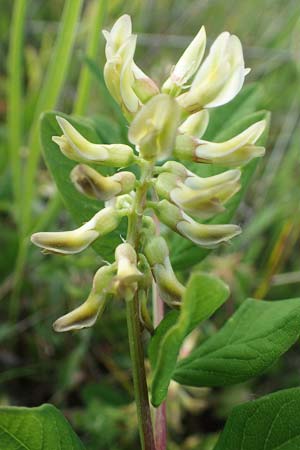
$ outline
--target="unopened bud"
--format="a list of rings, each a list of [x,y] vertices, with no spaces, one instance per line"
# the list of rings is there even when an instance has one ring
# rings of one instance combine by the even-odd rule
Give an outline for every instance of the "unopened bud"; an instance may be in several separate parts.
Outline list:
[[[148,160],[161,159],[167,158],[172,152],[180,115],[179,108],[175,100],[171,97],[165,94],[159,94],[151,99],[143,106],[134,119],[130,126],[128,136],[130,141],[137,146],[142,157]]]
[[[135,177],[133,173],[129,172],[121,172],[109,177],[105,177],[95,170],[86,165],[81,164],[74,167],[71,173],[71,179],[77,190],[83,194],[102,201],[106,201],[117,195],[123,194],[129,192],[133,189],[135,181]]]
[[[51,253],[65,255],[78,253],[84,250],[100,236],[107,234],[117,228],[121,219],[121,215],[114,208],[111,207],[105,208],[99,212],[89,221],[80,227],[72,231],[56,232],[42,232],[36,233],[31,236],[31,241],[36,245],[44,249],[44,253]]]
[[[170,261],[168,257],[163,265],[159,264],[155,265],[152,270],[154,278],[158,287],[161,298],[170,306],[179,306],[183,295],[186,288],[179,282],[174,273]]]
[[[206,43],[206,36],[205,29],[206,28],[202,27],[196,36],[187,48],[177,63],[172,71],[170,76],[163,85],[162,90],[163,92],[172,94],[177,95],[185,84],[194,74],[197,70],[202,60],[204,54]]]
[[[86,301],[80,306],[74,310],[58,319],[53,325],[54,330],[58,332],[63,332],[72,330],[76,330],[88,327],[91,327],[102,314],[106,305],[109,293],[111,293],[115,271],[114,266],[102,266],[97,272],[93,281],[93,287]]]
[[[134,155],[133,151],[129,146],[122,144],[95,144],[90,142],[86,139],[64,118],[57,116],[57,120],[64,134],[62,137],[55,136],[51,139],[59,145],[62,152],[69,158],[78,162],[87,162],[114,167],[124,167],[130,165],[134,162]]]
[[[150,266],[154,266],[156,264],[164,264],[165,259],[169,256],[169,249],[166,242],[164,238],[160,236],[156,236],[152,238],[151,238],[147,243],[144,250],[148,261],[149,261]]]
[[[149,240],[144,251],[152,270],[153,276],[157,284],[162,299],[168,304],[174,306],[178,305],[180,302],[185,289],[183,285],[177,280],[172,268],[169,257],[169,250],[165,239],[160,236],[156,236]]]

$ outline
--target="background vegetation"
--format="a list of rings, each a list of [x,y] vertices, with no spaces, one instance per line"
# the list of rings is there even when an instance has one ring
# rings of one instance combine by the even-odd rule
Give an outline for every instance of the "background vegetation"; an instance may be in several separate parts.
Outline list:
[[[100,258],[91,249],[78,257],[43,256],[27,242],[29,234],[36,229],[68,229],[74,225],[63,205],[41,156],[39,137],[39,120],[41,112],[51,109],[90,117],[102,139],[108,142],[126,139],[127,128],[104,85],[102,71],[104,63],[102,27],[109,28],[116,18],[126,12],[132,16],[135,32],[140,33],[136,61],[155,79],[160,81],[167,76],[165,68],[172,65],[203,23],[211,41],[224,29],[237,34],[244,44],[246,64],[253,69],[247,83],[260,83],[251,99],[253,109],[270,109],[272,115],[267,155],[259,164],[247,195],[238,211],[235,221],[242,224],[244,233],[229,246],[211,254],[201,263],[201,268],[217,274],[231,286],[232,296],[216,317],[197,333],[207,337],[226,320],[245,297],[280,299],[300,296],[300,189],[299,185],[300,167],[300,3],[295,0],[257,0],[237,2],[233,0],[141,0],[109,1],[53,0],[49,2],[34,0],[2,0],[0,23],[1,48],[0,119],[0,213],[1,217],[0,300],[0,405],[36,406],[44,402],[51,402],[63,410],[89,450],[132,449],[137,441],[135,410],[132,394],[124,305],[117,302],[111,304],[104,318],[92,330],[60,335],[53,333],[51,325],[55,319],[81,302],[86,296]],[[168,405],[169,413],[170,450],[209,450],[233,405],[279,389],[298,386],[300,371],[300,349],[297,343],[279,362],[260,378],[231,388],[187,390],[172,384]],[[218,123],[221,133],[226,124]]]

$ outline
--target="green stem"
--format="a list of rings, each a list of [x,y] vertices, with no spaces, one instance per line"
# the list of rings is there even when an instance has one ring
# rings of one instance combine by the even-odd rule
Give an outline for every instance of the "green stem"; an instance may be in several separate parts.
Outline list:
[[[100,39],[99,30],[101,30],[107,6],[107,0],[96,0],[92,5],[92,7],[90,11],[92,16],[91,18],[92,22],[90,28],[90,34],[89,34],[86,52],[86,57],[94,61],[97,58],[100,45]],[[76,101],[74,107],[74,113],[80,115],[84,114],[86,111],[89,98],[91,84],[93,76],[91,70],[85,62],[83,62],[83,66],[80,75],[78,85]]]
[[[22,80],[23,72],[22,55],[24,28],[27,5],[27,0],[16,0],[14,4],[10,37],[9,44],[8,67],[8,87],[7,91],[8,103],[7,123],[8,129],[8,136],[12,181],[16,209],[17,213],[20,206],[21,184],[21,165],[20,150],[22,143],[22,120],[23,116],[22,111]]]
[[[136,292],[133,298],[126,301],[127,322],[130,352],[131,356],[135,399],[136,403],[140,437],[142,450],[156,450],[155,446],[148,394],[148,390],[144,362],[144,353],[142,339],[142,330],[139,315],[138,293]],[[153,166],[150,162],[142,168],[141,183],[136,192],[136,196],[132,214],[129,218],[127,240],[135,249],[138,253],[139,247],[139,237],[141,229],[142,217],[145,206],[148,183],[152,175]]]

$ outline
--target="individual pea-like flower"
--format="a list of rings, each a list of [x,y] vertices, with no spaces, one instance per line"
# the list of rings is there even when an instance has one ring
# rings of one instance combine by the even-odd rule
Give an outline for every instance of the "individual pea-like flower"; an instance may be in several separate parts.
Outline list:
[[[155,189],[159,196],[168,200],[181,208],[186,212],[200,218],[208,218],[224,210],[224,205],[240,188],[239,180],[242,173],[238,170],[231,170],[211,177],[203,178],[199,177],[191,172],[187,171],[184,175],[180,175],[167,171],[160,174],[155,183]]]
[[[90,142],[81,135],[67,120],[62,117],[57,116],[58,123],[63,132],[62,137],[55,136],[52,138],[54,142],[58,144],[63,154],[68,157],[68,158],[78,162],[91,163],[103,165],[110,167],[125,167],[133,164],[135,158],[133,150],[128,145],[120,144],[95,144]]]
[[[174,273],[169,256],[169,250],[166,242],[162,236],[155,236],[148,240],[145,246],[145,254],[149,263],[161,297],[169,306],[179,306],[185,290],[185,287],[179,282]]]
[[[250,69],[245,69],[242,46],[238,37],[227,32],[224,32],[220,34],[211,47],[209,54],[197,72],[189,90],[178,97],[178,101],[183,108],[192,113],[204,108],[211,108],[223,105],[232,100],[239,92],[243,85],[245,76],[249,73]]]
[[[106,201],[118,195],[130,193],[133,190],[136,179],[135,175],[131,172],[119,172],[111,176],[104,176],[95,170],[88,166],[83,164],[75,166],[70,175],[72,181],[78,191],[85,195],[102,201]]]
[[[241,230],[239,226],[230,224],[219,225],[211,224],[200,224],[187,215],[179,208],[166,200],[162,200],[159,202],[149,202],[149,206],[153,209],[159,220],[171,229],[186,238],[198,245],[208,248],[213,248],[221,243],[226,242],[241,233]]]
[[[265,152],[264,147],[254,145],[263,133],[266,127],[266,121],[262,120],[253,124],[236,136],[224,142],[216,143],[198,139],[192,136],[184,135],[177,136],[176,145],[173,155],[180,159],[193,161],[197,162],[217,164],[234,167],[244,165],[254,158],[263,156]]]
[[[205,50],[206,42],[206,34],[205,29],[206,28],[202,27],[196,36],[187,48],[173,69],[169,78],[165,82],[162,87],[162,92],[168,93],[172,95],[180,93],[181,89],[185,87],[185,85],[195,73],[199,67],[203,58]]]
[[[104,70],[104,78],[108,89],[113,97],[121,106],[125,116],[129,119],[137,112],[141,105],[159,92],[158,88],[152,79],[147,76],[135,63],[133,59],[136,45],[136,36],[132,34],[131,17],[125,14],[118,19],[112,28],[110,32],[104,30],[103,34],[106,40],[106,46],[105,51],[107,60]]]
[[[178,105],[173,98],[166,94],[159,94],[150,100],[137,114],[130,126],[128,135],[130,142],[136,145],[142,157],[148,160],[156,160],[165,159],[170,156],[174,146],[176,133],[180,117],[180,113]]]
[[[52,253],[64,255],[78,253],[84,250],[98,238],[111,232],[117,228],[122,218],[122,213],[113,207],[106,207],[100,211],[90,220],[80,227],[72,231],[54,232],[39,232],[32,235],[31,240],[34,244],[43,249],[45,253]]]
[[[96,273],[94,277],[92,289],[86,301],[74,310],[56,320],[53,325],[54,331],[63,332],[73,330],[78,330],[83,328],[90,327],[96,322],[97,318],[101,316],[105,308],[109,295],[114,293],[114,283],[116,272],[115,264],[101,267]]]
[[[122,243],[116,248],[115,253],[115,258],[117,266],[117,277],[119,288],[127,287],[138,281],[142,278],[143,274],[138,270],[137,265],[137,256],[135,251],[131,244],[127,243]]]

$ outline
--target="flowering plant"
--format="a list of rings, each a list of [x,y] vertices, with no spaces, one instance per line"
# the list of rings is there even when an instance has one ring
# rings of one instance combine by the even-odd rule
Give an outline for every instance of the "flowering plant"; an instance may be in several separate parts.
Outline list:
[[[264,372],[299,336],[300,310],[298,299],[273,302],[246,300],[224,327],[204,342],[199,343],[184,359],[178,358],[187,336],[214,313],[229,297],[229,289],[222,281],[211,275],[195,271],[188,280],[174,269],[171,243],[175,235],[180,248],[187,242],[194,249],[210,249],[229,241],[242,232],[238,225],[229,223],[226,207],[232,213],[232,201],[245,186],[245,176],[252,159],[263,156],[265,149],[259,144],[267,126],[266,115],[258,117],[235,134],[218,143],[209,139],[209,128],[216,108],[226,104],[239,94],[249,70],[245,68],[242,46],[237,36],[224,32],[216,39],[205,59],[206,35],[203,26],[169,74],[161,88],[137,66],[134,60],[136,37],[132,32],[130,16],[124,14],[109,31],[103,31],[106,40],[104,78],[107,87],[129,124],[128,143],[102,143],[91,139],[74,124],[74,120],[58,113],[56,118],[61,134],[52,136],[51,148],[44,127],[49,116],[45,115],[42,126],[42,140],[46,148],[46,156],[55,178],[58,167],[52,155],[59,150],[70,162],[70,182],[80,204],[89,210],[96,209],[95,214],[75,230],[58,232],[39,232],[32,235],[32,242],[48,254],[77,254],[93,244],[103,258],[103,264],[96,272],[90,293],[84,304],[55,321],[54,329],[60,332],[91,327],[102,314],[108,301],[116,297],[125,300],[130,349],[141,445],[143,450],[164,450],[167,446],[165,404],[171,380],[186,386],[211,387],[239,383]],[[289,403],[292,392],[256,401],[233,415],[216,446],[215,450],[236,450],[251,447],[252,407],[260,418],[270,402],[274,421],[282,415],[275,405]],[[145,367],[142,333],[147,330],[150,337],[148,352],[151,368],[151,401],[155,412],[151,415]],[[264,446],[276,440],[272,428],[262,431]],[[209,177],[202,173],[203,165],[215,168]],[[58,185],[64,195],[66,179]],[[153,300],[153,314],[149,307],[150,292]],[[114,235],[115,241],[105,241],[108,235]],[[283,432],[282,443],[287,442],[287,433]],[[108,175],[107,168],[118,169]],[[238,425],[239,416],[246,420]],[[107,242],[110,250],[104,253]]]

